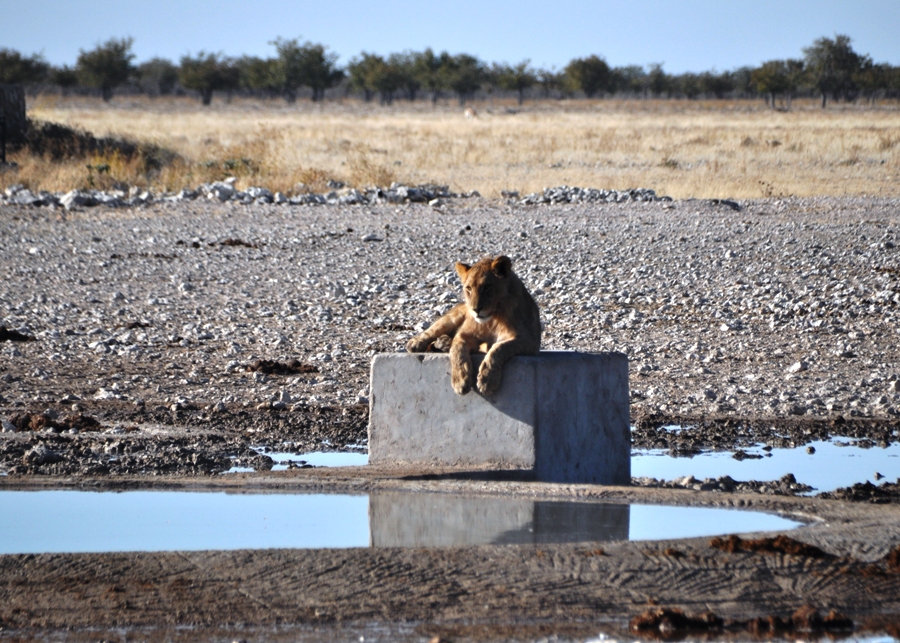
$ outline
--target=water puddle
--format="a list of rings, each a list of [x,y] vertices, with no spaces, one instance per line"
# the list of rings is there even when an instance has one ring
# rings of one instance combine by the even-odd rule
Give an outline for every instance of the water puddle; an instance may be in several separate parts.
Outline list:
[[[835,438],[830,441],[817,441],[795,448],[777,448],[766,451],[762,445],[742,450],[749,456],[742,460],[735,459],[732,452],[707,452],[689,457],[672,457],[667,450],[636,450],[632,452],[631,464],[633,477],[651,477],[663,480],[672,480],[691,475],[698,479],[715,478],[727,475],[736,480],[776,480],[789,473],[793,474],[798,482],[810,485],[817,492],[829,491],[867,481],[878,484],[881,477],[892,481],[900,475],[900,444],[896,443],[884,448],[850,438]]]
[[[733,533],[792,529],[803,523],[767,513],[707,508],[563,502],[501,497],[471,497],[432,493],[374,493],[367,495],[325,494],[281,494],[153,491],[102,492],[44,491],[0,491],[0,554],[203,550],[282,548],[417,547],[669,539]]]
[[[304,453],[297,453],[285,451],[275,451],[266,446],[256,446],[251,448],[257,453],[269,457],[274,463],[270,471],[282,471],[291,468],[334,467],[363,466],[368,464],[368,456],[365,446],[357,445],[348,445],[347,448],[354,450],[350,452],[330,452],[320,451]],[[222,473],[250,473],[255,471],[254,467],[237,465],[230,468]]]
[[[364,452],[312,452],[300,454],[277,452],[266,452],[264,453],[277,463],[272,467],[272,471],[285,470],[292,464],[296,466],[329,467],[363,466],[368,464],[368,454]]]

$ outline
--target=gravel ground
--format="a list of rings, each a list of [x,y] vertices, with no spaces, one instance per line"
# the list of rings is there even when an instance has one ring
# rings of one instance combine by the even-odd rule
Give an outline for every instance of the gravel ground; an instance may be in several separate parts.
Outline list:
[[[743,202],[691,201],[531,206],[474,199],[441,205],[300,206],[201,202],[163,203],[138,208],[66,210],[0,205],[0,325],[36,341],[0,341],[0,418],[5,420],[0,462],[10,473],[210,472],[235,464],[267,465],[250,447],[258,443],[281,449],[339,448],[365,440],[368,364],[375,352],[402,350],[406,340],[460,300],[453,262],[504,252],[537,300],[545,327],[543,348],[625,352],[630,359],[632,414],[644,446],[661,446],[657,427],[668,422],[714,421],[734,445],[744,425],[775,440],[788,428],[803,437],[841,426],[883,442],[897,441],[900,398],[898,347],[900,296],[900,201],[872,198],[816,198]],[[77,464],[53,454],[65,446],[75,449]],[[209,453],[194,448],[201,436],[216,447]]]

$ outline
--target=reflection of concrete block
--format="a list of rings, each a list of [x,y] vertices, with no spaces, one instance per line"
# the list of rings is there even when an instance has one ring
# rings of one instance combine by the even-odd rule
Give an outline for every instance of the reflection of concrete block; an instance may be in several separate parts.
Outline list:
[[[414,547],[463,546],[489,544],[541,544],[572,542],[627,540],[629,536],[630,506],[613,504],[535,501],[518,497],[470,497],[436,493],[372,493],[369,498],[370,544],[376,547]]]
[[[537,357],[515,357],[504,366],[502,386],[496,395],[487,398],[474,391],[462,397],[454,393],[450,384],[449,355],[439,354],[381,354],[373,359],[370,388],[369,461],[373,464],[409,464],[421,466],[486,467],[533,470],[536,479],[544,481],[620,484],[630,483],[630,446],[627,356],[620,353],[591,354],[571,352],[543,352]]]

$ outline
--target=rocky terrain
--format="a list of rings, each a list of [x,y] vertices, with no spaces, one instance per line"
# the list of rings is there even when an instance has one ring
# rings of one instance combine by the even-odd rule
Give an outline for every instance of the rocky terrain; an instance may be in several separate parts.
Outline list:
[[[207,473],[238,466],[270,467],[255,445],[293,452],[365,444],[368,362],[376,352],[401,350],[406,340],[459,301],[454,262],[505,252],[541,307],[545,349],[625,352],[629,355],[635,445],[673,449],[732,448],[751,438],[784,446],[828,435],[858,435],[882,444],[898,441],[900,304],[900,201],[872,198],[767,199],[754,202],[641,200],[610,202],[609,193],[558,189],[496,203],[478,198],[433,198],[428,202],[281,205],[257,198],[151,200],[126,208],[13,204],[15,194],[0,204],[0,352],[0,468],[10,473]],[[698,428],[676,434],[659,429],[672,423]]]

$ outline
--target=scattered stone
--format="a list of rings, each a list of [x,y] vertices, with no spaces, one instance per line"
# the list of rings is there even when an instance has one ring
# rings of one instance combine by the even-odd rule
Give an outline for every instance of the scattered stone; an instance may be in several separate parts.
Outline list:
[[[625,203],[634,201],[641,202],[664,201],[671,201],[671,197],[658,197],[653,189],[642,188],[632,189],[621,191],[563,186],[545,188],[541,194],[534,193],[527,195],[519,201],[522,205],[530,205],[568,203]]]
[[[874,504],[896,503],[900,501],[900,477],[896,483],[884,482],[879,485],[875,485],[868,481],[855,484],[850,487],[840,488],[833,491],[820,493],[817,497],[840,500],[847,500],[855,502],[866,502]]]
[[[329,181],[328,186],[333,191],[323,194],[301,194],[289,197],[280,192],[273,193],[265,187],[251,186],[242,192],[235,188],[236,178],[231,176],[223,181],[203,184],[194,189],[183,189],[173,194],[155,194],[132,186],[127,193],[117,190],[107,192],[99,190],[73,190],[66,193],[52,193],[44,191],[36,194],[21,186],[10,186],[0,197],[0,203],[21,206],[62,206],[69,210],[78,207],[93,207],[102,205],[107,207],[144,206],[156,200],[177,203],[196,200],[201,195],[214,202],[234,202],[244,204],[313,205],[346,205],[392,203],[430,203],[437,206],[452,198],[466,198],[480,195],[474,191],[463,194],[456,194],[449,191],[448,186],[431,185],[407,186],[396,182],[388,188],[369,188],[363,191],[347,187],[339,181]]]
[[[27,465],[38,466],[48,464],[52,464],[63,461],[64,457],[60,454],[50,449],[44,445],[40,444],[25,452],[22,458],[23,463]]]

